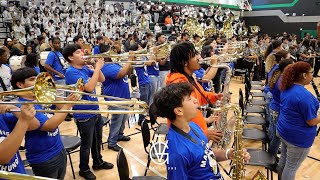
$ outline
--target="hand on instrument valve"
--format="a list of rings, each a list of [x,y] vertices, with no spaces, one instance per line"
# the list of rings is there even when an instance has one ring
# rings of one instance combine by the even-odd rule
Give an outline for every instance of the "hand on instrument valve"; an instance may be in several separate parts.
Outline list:
[[[207,136],[208,139],[213,141],[215,143],[219,142],[221,140],[222,136],[222,132],[217,130],[212,129],[208,129]]]
[[[248,163],[251,157],[249,153],[248,154],[247,149],[243,149],[242,152],[243,150],[242,156],[245,163]],[[233,159],[234,156],[233,149],[230,149],[228,152],[227,156],[229,160]]]

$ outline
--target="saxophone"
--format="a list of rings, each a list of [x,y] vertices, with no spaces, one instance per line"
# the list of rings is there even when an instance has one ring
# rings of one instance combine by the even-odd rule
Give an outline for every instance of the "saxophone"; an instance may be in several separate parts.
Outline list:
[[[243,143],[242,139],[243,125],[242,113],[241,108],[237,105],[231,104],[227,104],[229,105],[225,105],[218,108],[211,108],[201,107],[198,109],[205,110],[210,110],[216,112],[224,113],[230,111],[228,110],[232,110],[235,114],[236,118],[234,134],[233,156],[233,158],[231,162],[231,170],[232,168],[231,174],[231,178],[234,180],[244,180],[245,176],[244,162],[243,155]]]
[[[235,113],[236,114],[236,118],[234,134],[234,142],[233,157],[231,166],[232,168],[232,172],[231,176],[233,180],[244,180],[245,174],[244,164],[243,153],[243,143],[242,139],[243,125],[242,112],[240,107],[235,105],[232,105],[231,107]]]
[[[218,130],[222,132],[222,137],[220,141],[216,143],[215,143],[211,146],[218,148],[224,148],[228,145],[230,144],[230,143],[232,132],[229,128],[228,130],[228,121],[227,117],[228,113],[228,110],[226,110],[221,112],[221,118],[218,124],[214,124],[212,128]],[[219,101],[217,104],[218,107],[223,107],[228,104],[230,104],[230,97],[229,86],[231,79],[231,75],[232,75],[230,66],[227,64],[219,64],[221,65],[211,66],[213,67],[226,69],[226,74],[224,83],[223,88],[223,97],[220,103]]]

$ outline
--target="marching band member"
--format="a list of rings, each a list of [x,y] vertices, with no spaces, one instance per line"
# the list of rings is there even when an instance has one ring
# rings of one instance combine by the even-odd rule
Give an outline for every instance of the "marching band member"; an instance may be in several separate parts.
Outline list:
[[[122,98],[130,99],[130,92],[128,83],[128,79],[127,75],[129,75],[131,71],[131,63],[127,63],[122,67],[118,64],[105,64],[101,70],[105,77],[105,81],[103,83],[103,94],[105,95]],[[119,152],[120,148],[117,144],[118,141],[130,141],[130,137],[124,135],[125,124],[128,119],[128,114],[113,114],[111,120],[108,141],[108,148]],[[108,108],[111,110],[125,110],[122,108],[110,106]],[[133,60],[133,58],[129,56],[128,61]],[[107,100],[109,99],[104,99]]]
[[[295,179],[296,172],[309,153],[317,132],[317,125],[320,121],[320,117],[318,115],[319,103],[316,97],[304,87],[312,81],[313,70],[309,63],[305,62],[298,62],[287,66],[281,78],[280,87],[281,92],[280,101],[280,112],[277,124],[277,132],[282,143],[281,148],[281,155],[278,167],[278,175],[280,180],[290,180]]]
[[[218,94],[210,92],[206,92],[201,86],[200,84],[196,82],[192,76],[193,73],[200,68],[199,60],[201,57],[196,50],[192,44],[188,42],[183,42],[185,43],[176,44],[171,51],[170,56],[171,63],[170,66],[170,72],[167,76],[166,80],[166,84],[168,85],[173,83],[188,82],[193,85],[194,89],[191,96],[197,98],[199,106],[207,104],[211,104],[222,98],[222,94]],[[222,133],[215,130],[208,130],[207,123],[211,123],[215,119],[211,116],[208,118],[204,118],[200,110],[199,110],[196,117],[191,119],[191,121],[196,123],[202,129],[204,133],[210,140],[217,141],[221,139]]]
[[[150,100],[152,87],[151,82],[149,76],[147,72],[147,68],[145,67],[148,66],[149,66],[153,63],[149,62],[146,62],[146,65],[141,67],[135,67],[135,70],[138,77],[139,88],[140,92],[140,100],[145,102],[149,105],[150,104]],[[141,46],[136,43],[130,46],[130,51],[134,51],[141,50],[142,48]],[[140,126],[145,117],[143,114],[139,114],[139,118],[138,123]],[[147,57],[144,57],[145,60],[147,60]]]
[[[31,105],[23,105],[21,108],[21,112],[19,116],[15,112],[14,114],[18,116],[19,120],[15,123],[12,123],[11,119],[7,118],[3,115],[9,110],[15,109],[18,107],[11,105],[0,105],[0,155],[1,153],[0,160],[0,170],[25,174],[24,164],[21,159],[20,155],[18,151],[27,130],[36,113],[34,107]]]
[[[80,155],[80,164],[79,166],[80,170],[79,175],[87,179],[96,179],[96,177],[90,170],[89,166],[89,162],[90,148],[92,155],[93,163],[92,167],[94,170],[105,169],[113,169],[113,164],[103,161],[101,153],[102,131],[103,125],[103,121],[101,115],[91,114],[78,114],[74,113],[74,117],[77,126],[80,133],[81,138]],[[84,91],[95,94],[95,90],[97,83],[105,81],[105,78],[101,70],[104,64],[103,59],[98,59],[95,65],[95,69],[85,66],[85,63],[83,59],[83,53],[81,49],[80,45],[74,44],[70,44],[65,47],[63,51],[63,55],[70,65],[66,72],[66,84],[75,84],[79,78],[83,78],[84,82],[85,82]],[[99,105],[77,105],[73,107],[73,110],[99,110]],[[83,95],[82,100],[94,101],[98,101],[97,97],[87,95]]]
[[[161,90],[155,95],[154,102],[157,109],[157,116],[168,118],[171,123],[166,141],[168,142],[166,152],[168,155],[166,166],[167,166],[167,176],[168,180],[182,179],[183,180],[192,180],[215,179],[224,180],[220,173],[217,161],[222,161],[234,158],[233,157],[233,149],[223,150],[216,149],[212,150],[208,143],[208,139],[201,128],[195,123],[191,121],[198,116],[199,110],[197,109],[199,105],[197,99],[193,96],[194,88],[189,83],[183,82],[181,83],[171,84]],[[250,154],[244,150],[243,155],[244,160],[247,161],[250,159]]]
[[[53,115],[38,112],[34,115],[38,122],[29,126],[28,132],[26,134],[25,141],[26,155],[27,159],[31,166],[33,171],[36,176],[40,176],[58,179],[64,179],[66,171],[67,161],[66,153],[62,142],[60,136],[58,127],[65,119],[68,113],[58,113]],[[26,67],[27,68],[21,68],[15,71],[12,76],[11,81],[13,89],[21,89],[28,88],[34,85],[37,73],[34,69]],[[32,94],[27,94],[23,95],[19,95],[18,101],[23,102],[31,102],[36,100],[36,96]],[[62,110],[68,110],[74,105],[70,104],[66,104],[58,107]],[[17,122],[17,118],[11,114],[6,113],[6,118],[13,119],[13,122]],[[72,94],[65,100],[77,100],[77,97]],[[40,109],[41,110],[43,109],[41,105],[33,105],[36,110]]]
[[[65,72],[67,68],[67,63],[59,50],[61,46],[60,39],[55,37],[51,39],[52,43],[52,47],[54,49],[49,53],[46,61],[44,66],[47,71],[50,72],[56,83],[61,84],[65,84]]]
[[[280,110],[280,96],[281,92],[279,88],[280,83],[281,79],[281,76],[286,66],[293,63],[293,59],[284,59],[279,62],[279,64],[272,74],[269,80],[268,84],[273,97],[270,103],[269,112],[270,110],[270,121],[268,133],[270,138],[269,153],[275,156],[277,155],[280,145],[280,140],[276,135],[276,125],[277,123]]]
[[[157,60],[159,63],[159,72],[160,82],[160,86],[161,88],[165,86],[165,79],[168,73],[169,73],[170,67],[170,62],[168,58],[163,58],[165,59],[157,59]],[[156,46],[163,44],[167,41],[166,40],[165,36],[161,33],[157,33],[156,36]]]

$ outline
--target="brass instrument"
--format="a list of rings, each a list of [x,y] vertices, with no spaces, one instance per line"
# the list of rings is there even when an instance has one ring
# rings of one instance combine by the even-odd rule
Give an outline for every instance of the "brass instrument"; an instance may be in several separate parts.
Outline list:
[[[259,33],[260,29],[260,27],[256,25],[254,26],[250,26],[249,29],[250,27],[250,32],[253,34],[255,34]]]
[[[196,49],[200,54],[202,50],[202,48],[203,46],[206,41],[206,38],[203,38],[198,41],[200,42],[194,43],[195,50]]]
[[[234,32],[232,24],[233,18],[231,17],[229,17],[223,24],[222,30],[221,28],[219,32],[220,35],[224,35],[227,39],[230,39],[233,35],[233,30]]]
[[[173,44],[169,42],[166,42],[160,45],[156,46],[155,46],[151,48],[150,49],[151,54],[154,54],[157,59],[160,59],[167,58],[170,54]]]
[[[38,102],[0,102],[0,104],[40,104],[45,108],[49,108],[53,104],[63,104],[86,105],[104,105],[121,107],[127,110],[100,110],[96,111],[90,110],[47,110],[49,109],[41,110],[37,110],[37,112],[60,113],[66,113],[99,114],[103,113],[116,114],[141,114],[145,113],[148,107],[146,103],[142,101],[119,98],[110,96],[98,95],[90,93],[82,92],[80,91],[84,89],[83,79],[79,79],[75,85],[59,85],[60,90],[71,92],[82,95],[88,95],[98,97],[102,97],[111,99],[115,99],[112,101],[105,101],[101,102],[93,101],[84,101],[86,100],[78,101],[56,101],[57,89],[55,84],[51,75],[47,73],[40,73],[36,78],[34,86],[27,88],[9,91],[0,92],[0,97],[3,97],[7,95],[13,95],[17,96],[26,95],[34,95]]]
[[[259,169],[252,179],[253,180],[267,180],[267,178]]]
[[[224,105],[218,108],[211,108],[205,107],[203,108],[201,107],[198,109],[203,110],[210,110],[214,112],[214,113],[218,113],[219,112],[223,114],[227,114],[229,110],[232,110],[235,114],[236,119],[235,124],[234,136],[233,157],[231,164],[231,170],[232,168],[231,174],[231,178],[234,180],[244,180],[245,176],[244,162],[243,155],[243,142],[242,138],[243,126],[242,109],[237,105],[231,104],[227,104],[229,105]]]
[[[202,37],[204,36],[204,32],[202,27],[200,25],[197,19],[192,17],[188,17],[186,22],[183,26],[182,28],[182,32],[186,32],[187,33],[191,36],[194,36],[196,34],[201,37]]]
[[[38,176],[32,176],[30,175],[17,173],[4,171],[0,171],[0,178],[6,179],[23,180],[55,180],[51,178],[42,177]]]

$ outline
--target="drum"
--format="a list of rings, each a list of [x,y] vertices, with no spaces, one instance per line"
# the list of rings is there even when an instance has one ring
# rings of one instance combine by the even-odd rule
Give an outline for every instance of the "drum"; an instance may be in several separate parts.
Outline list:
[[[50,52],[51,51],[44,51],[40,53],[40,63],[43,67],[45,64],[45,62]]]
[[[11,58],[10,56],[9,62],[10,66],[12,70],[12,71],[16,71],[18,69],[22,67],[22,61],[24,57],[25,56],[12,56]]]

